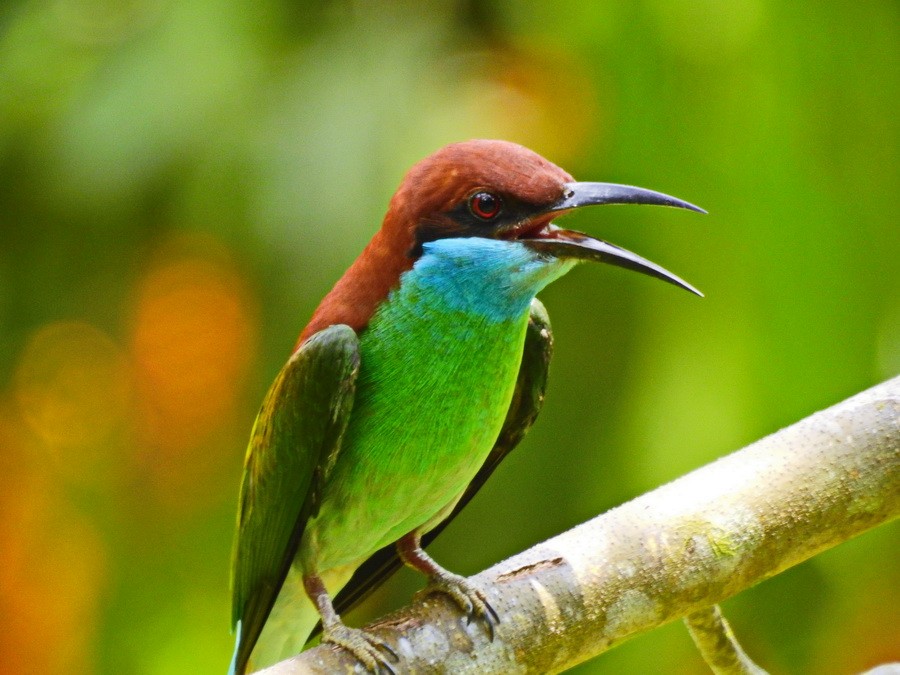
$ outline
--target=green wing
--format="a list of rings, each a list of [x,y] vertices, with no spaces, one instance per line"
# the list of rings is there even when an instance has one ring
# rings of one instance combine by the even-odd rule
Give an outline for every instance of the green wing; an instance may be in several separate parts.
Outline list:
[[[449,516],[422,537],[423,546],[429,545],[470,501],[504,458],[517,446],[535,421],[542,406],[548,378],[549,363],[552,355],[552,334],[549,319],[543,304],[535,298],[531,306],[522,360],[512,401],[503,426],[492,450],[479,471],[469,485]],[[337,613],[343,613],[360,602],[402,566],[395,545],[391,544],[379,550],[367,559],[357,570],[349,582],[333,600]]]
[[[359,366],[358,336],[347,325],[334,325],[314,335],[290,358],[268,391],[254,425],[246,457],[240,493],[237,528],[232,560],[233,626],[240,626],[235,658],[236,673],[242,672],[274,604],[293,559],[307,521],[318,512],[322,484],[334,463],[350,416]]]

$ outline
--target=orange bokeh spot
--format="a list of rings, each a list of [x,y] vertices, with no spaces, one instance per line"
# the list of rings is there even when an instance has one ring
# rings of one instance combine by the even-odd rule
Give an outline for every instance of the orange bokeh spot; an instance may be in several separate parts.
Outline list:
[[[4,450],[0,462],[6,489],[0,489],[0,623],[0,673],[87,673],[95,670],[95,642],[102,596],[106,585],[106,553],[101,539],[91,524],[63,494],[55,482],[23,464],[27,442],[20,436],[16,425],[7,423],[6,415],[0,409],[0,441]]]
[[[132,337],[132,354],[139,397],[139,426],[144,443],[171,460],[188,448],[200,445],[218,429],[227,424],[250,363],[254,344],[253,312],[241,278],[228,264],[198,256],[169,259],[152,268],[140,284],[137,295]]]

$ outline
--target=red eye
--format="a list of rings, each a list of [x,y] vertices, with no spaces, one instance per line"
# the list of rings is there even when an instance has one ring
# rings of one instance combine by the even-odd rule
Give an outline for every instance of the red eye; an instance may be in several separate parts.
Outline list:
[[[469,206],[472,213],[479,218],[484,220],[488,220],[492,219],[498,215],[501,209],[502,203],[500,197],[488,192],[477,192],[469,198]]]

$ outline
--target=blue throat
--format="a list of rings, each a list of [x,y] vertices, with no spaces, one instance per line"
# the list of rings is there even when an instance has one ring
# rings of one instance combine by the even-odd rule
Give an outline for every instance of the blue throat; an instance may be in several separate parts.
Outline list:
[[[394,292],[406,297],[389,299],[414,302],[422,295],[448,309],[475,314],[493,321],[506,321],[520,317],[526,312],[531,301],[541,289],[570,270],[576,261],[544,257],[520,242],[478,238],[472,237],[442,239],[424,244],[423,254],[412,269],[401,277],[401,288]]]

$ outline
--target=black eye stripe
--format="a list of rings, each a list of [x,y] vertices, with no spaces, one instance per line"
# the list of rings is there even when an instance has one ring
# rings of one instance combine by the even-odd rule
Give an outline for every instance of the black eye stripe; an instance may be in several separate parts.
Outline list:
[[[415,233],[415,242],[408,252],[409,258],[416,259],[421,255],[425,243],[441,239],[452,238],[477,237],[498,238],[508,229],[528,220],[531,216],[543,213],[543,206],[524,203],[509,195],[501,195],[497,192],[476,188],[464,198],[454,204],[452,208],[425,216],[418,221]],[[484,195],[496,199],[496,212],[490,217],[479,215],[473,207],[474,197]],[[485,214],[489,214],[488,203],[478,204]]]

